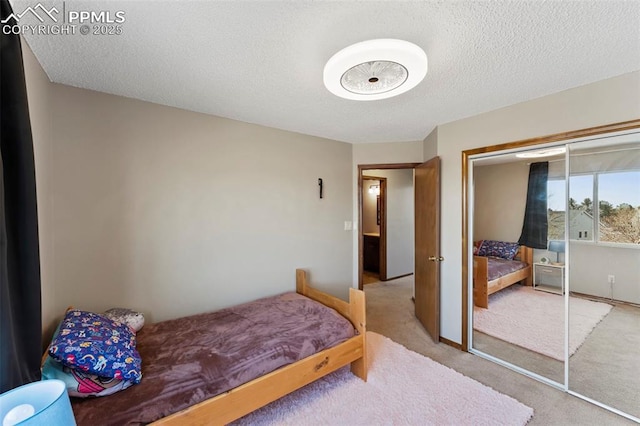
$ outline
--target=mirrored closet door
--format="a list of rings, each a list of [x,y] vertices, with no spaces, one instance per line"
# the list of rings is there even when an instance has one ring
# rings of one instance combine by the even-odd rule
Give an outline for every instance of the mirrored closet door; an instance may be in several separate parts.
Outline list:
[[[552,142],[519,147],[514,143],[501,150],[489,147],[465,153],[466,221],[468,336],[470,351],[557,387],[640,423],[640,256],[640,124],[630,129],[611,133],[598,132],[575,139],[550,138]],[[516,257],[530,272],[489,272],[487,263],[506,263],[514,245],[520,248]]]
[[[565,186],[558,184],[564,177],[564,155],[561,149],[554,156],[536,157],[534,152],[516,152],[478,157],[472,160],[473,192],[472,214],[473,268],[472,348],[561,386],[565,383],[564,352],[565,329],[564,264]],[[544,215],[544,223],[538,223],[540,215]],[[526,220],[531,229],[522,226]]]
[[[569,181],[569,249],[569,282],[571,296],[569,300],[569,389],[577,393],[640,419],[640,134],[593,139],[568,145]]]

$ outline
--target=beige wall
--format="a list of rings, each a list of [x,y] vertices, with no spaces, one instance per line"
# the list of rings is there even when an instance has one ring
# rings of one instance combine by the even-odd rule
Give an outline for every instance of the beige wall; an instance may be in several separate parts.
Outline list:
[[[39,202],[46,206],[52,200],[51,208],[40,209],[43,255],[43,296],[47,322],[60,316],[67,305],[99,311],[118,305],[143,311],[150,322],[218,308],[285,291],[295,290],[295,267],[308,268],[320,288],[345,298],[352,283],[352,232],[344,231],[344,221],[352,219],[352,156],[349,144],[258,126],[56,84],[45,85],[41,92],[50,95],[50,103],[34,98],[32,109],[50,117],[52,131],[36,143]],[[36,63],[27,63],[30,88],[41,86]],[[324,179],[324,198],[319,200],[317,178]],[[55,252],[55,268],[46,267],[47,258]],[[54,234],[53,243],[45,238]]]
[[[56,141],[54,157],[56,285],[74,304],[97,310],[122,304],[146,311],[154,321],[214,309],[293,289],[295,267],[311,269],[312,281],[329,291],[346,298],[351,272],[351,232],[344,231],[344,221],[351,219],[351,148],[348,144],[292,133],[55,84],[53,94],[57,106],[53,112]],[[324,180],[324,199],[318,198],[318,177]]]
[[[442,161],[442,224],[441,252],[446,260],[442,263],[441,278],[441,336],[456,342],[461,342],[461,297],[462,250],[460,237],[462,233],[461,164],[461,154],[463,150],[492,145],[634,119],[640,118],[640,71],[620,76],[475,116],[442,125],[438,128],[438,153]]]
[[[424,139],[423,144],[423,161],[427,161],[433,157],[437,156],[438,129],[437,127],[431,131],[428,136]]]
[[[487,239],[503,241],[517,242],[521,233],[523,222],[527,191],[529,167],[526,162],[514,162],[502,164],[474,167],[473,171],[474,183],[474,231],[473,240]]]
[[[422,162],[424,141],[416,141],[414,142],[380,143],[362,144],[352,144],[353,159],[353,163],[355,167],[355,175],[357,179],[357,165],[385,164],[396,163]]]
[[[636,248],[628,248],[598,245],[592,243],[572,241],[570,245],[570,287],[571,291],[640,304],[640,250]],[[608,284],[608,275],[615,275],[615,281],[613,285]]]

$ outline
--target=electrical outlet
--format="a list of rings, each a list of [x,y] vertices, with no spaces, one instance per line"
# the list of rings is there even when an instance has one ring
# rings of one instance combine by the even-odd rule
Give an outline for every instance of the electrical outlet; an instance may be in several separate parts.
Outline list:
[[[615,282],[615,275],[608,275],[608,283],[610,284],[614,284]]]

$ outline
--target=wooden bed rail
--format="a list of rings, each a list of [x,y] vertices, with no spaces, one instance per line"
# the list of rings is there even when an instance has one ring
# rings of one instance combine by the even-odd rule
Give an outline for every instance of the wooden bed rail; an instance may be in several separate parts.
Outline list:
[[[307,279],[306,271],[301,269],[296,269],[296,290],[298,293],[317,301],[337,311],[342,315],[350,319],[351,308],[349,303],[316,289],[309,286]]]
[[[351,321],[351,322],[361,336],[366,337],[366,325],[365,321],[366,315],[366,305],[364,292],[353,288],[349,288],[349,303],[309,286],[306,271],[301,269],[296,269],[296,291],[301,294],[334,309],[343,316]],[[363,343],[363,357],[351,364],[351,372],[366,382],[366,339]]]

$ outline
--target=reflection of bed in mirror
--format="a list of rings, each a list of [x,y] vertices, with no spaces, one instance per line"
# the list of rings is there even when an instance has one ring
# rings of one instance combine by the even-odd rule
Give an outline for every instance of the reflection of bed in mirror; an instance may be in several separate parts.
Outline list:
[[[488,308],[489,296],[490,295],[514,284],[522,281],[524,285],[532,286],[532,273],[533,249],[525,246],[520,246],[514,260],[485,256],[474,256],[473,279],[473,290],[474,304],[479,307]]]

